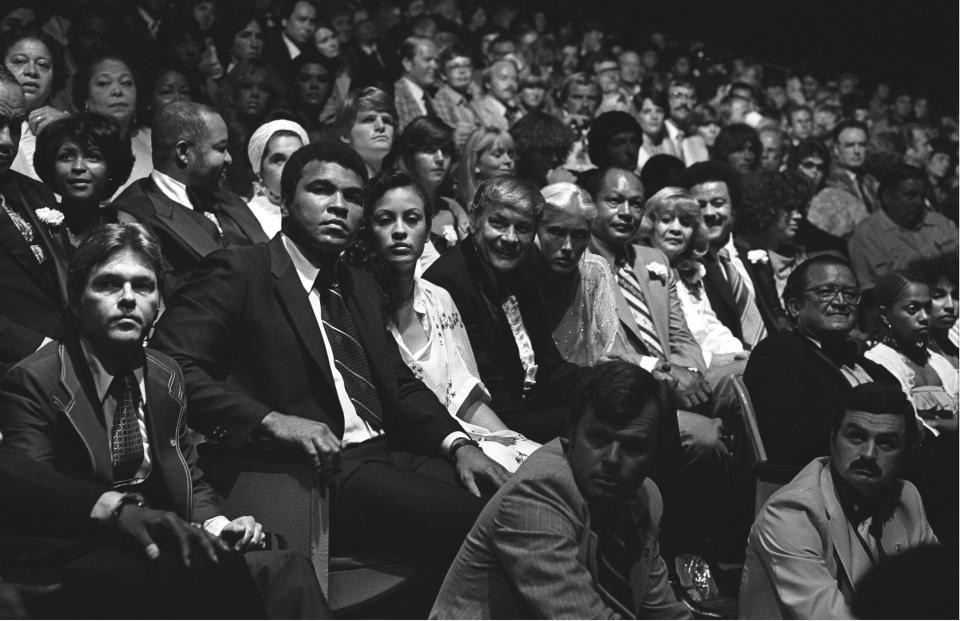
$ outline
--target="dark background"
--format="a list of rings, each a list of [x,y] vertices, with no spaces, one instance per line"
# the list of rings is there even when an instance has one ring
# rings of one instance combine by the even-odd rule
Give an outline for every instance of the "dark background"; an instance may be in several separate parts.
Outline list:
[[[604,18],[628,25],[623,28],[626,40],[631,34],[642,37],[651,30],[659,30],[675,38],[701,41],[736,53],[752,55],[758,60],[795,68],[808,65],[819,76],[830,78],[843,71],[852,71],[861,77],[861,88],[869,91],[877,81],[884,80],[913,90],[926,89],[936,109],[955,114],[958,98],[958,32],[960,21],[960,3],[955,0],[838,0],[831,2],[820,0],[767,0],[686,2],[621,0],[577,0],[601,9]]]

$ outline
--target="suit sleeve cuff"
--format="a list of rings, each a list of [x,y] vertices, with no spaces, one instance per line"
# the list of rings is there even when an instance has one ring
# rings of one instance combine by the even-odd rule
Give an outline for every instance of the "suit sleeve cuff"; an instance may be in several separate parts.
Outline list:
[[[454,441],[459,438],[470,439],[469,435],[462,431],[456,431],[447,435],[442,441],[441,446],[442,453],[448,457],[452,457],[450,454],[450,449]]]
[[[642,356],[640,362],[639,366],[643,369],[651,373],[656,367],[660,361],[659,357],[649,356]]]
[[[91,512],[90,517],[95,520],[103,522],[109,520],[113,511],[123,496],[124,495],[120,492],[110,490],[102,494],[94,505]]]
[[[212,535],[219,536],[224,528],[231,521],[223,515],[218,515],[203,522],[203,528]]]

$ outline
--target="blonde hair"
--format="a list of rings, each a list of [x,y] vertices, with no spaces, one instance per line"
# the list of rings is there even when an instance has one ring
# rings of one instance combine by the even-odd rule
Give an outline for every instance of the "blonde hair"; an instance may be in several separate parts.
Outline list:
[[[469,205],[473,203],[474,194],[479,183],[476,174],[476,169],[479,158],[486,150],[499,143],[505,150],[512,151],[514,147],[514,140],[507,131],[493,127],[486,127],[475,130],[467,139],[462,150],[459,173],[459,181],[460,203],[464,205]]]
[[[597,215],[596,206],[588,193],[577,185],[569,182],[561,182],[548,185],[540,190],[546,202],[542,222],[546,221],[554,215],[566,214],[583,217],[590,226]]]
[[[653,245],[653,230],[655,221],[665,215],[674,215],[679,218],[682,223],[692,226],[694,231],[689,246],[679,258],[684,259],[705,255],[709,245],[707,234],[699,204],[690,192],[682,188],[667,186],[660,190],[647,200],[640,227],[639,236]]]

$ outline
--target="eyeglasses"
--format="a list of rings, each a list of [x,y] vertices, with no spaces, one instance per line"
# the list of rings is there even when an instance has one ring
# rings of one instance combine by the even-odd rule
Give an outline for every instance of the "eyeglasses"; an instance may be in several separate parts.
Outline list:
[[[822,172],[826,170],[826,166],[823,162],[807,161],[803,161],[798,165],[805,169],[816,169]]]
[[[834,302],[839,295],[843,303],[849,305],[858,305],[862,297],[862,292],[858,289],[854,288],[831,286],[821,286],[803,290],[806,292],[812,293],[819,303],[829,303]]]

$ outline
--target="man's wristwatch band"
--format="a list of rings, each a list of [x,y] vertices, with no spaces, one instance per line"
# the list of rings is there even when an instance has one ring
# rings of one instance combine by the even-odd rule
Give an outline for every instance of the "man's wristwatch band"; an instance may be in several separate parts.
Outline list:
[[[463,447],[469,445],[479,448],[480,446],[478,442],[470,438],[461,437],[454,440],[451,445],[449,451],[449,455],[452,460],[455,460],[457,451]]]
[[[145,499],[140,493],[128,493],[123,494],[112,509],[110,515],[110,520],[117,521],[124,507],[128,505],[135,505],[139,507],[143,507],[148,506]]]

